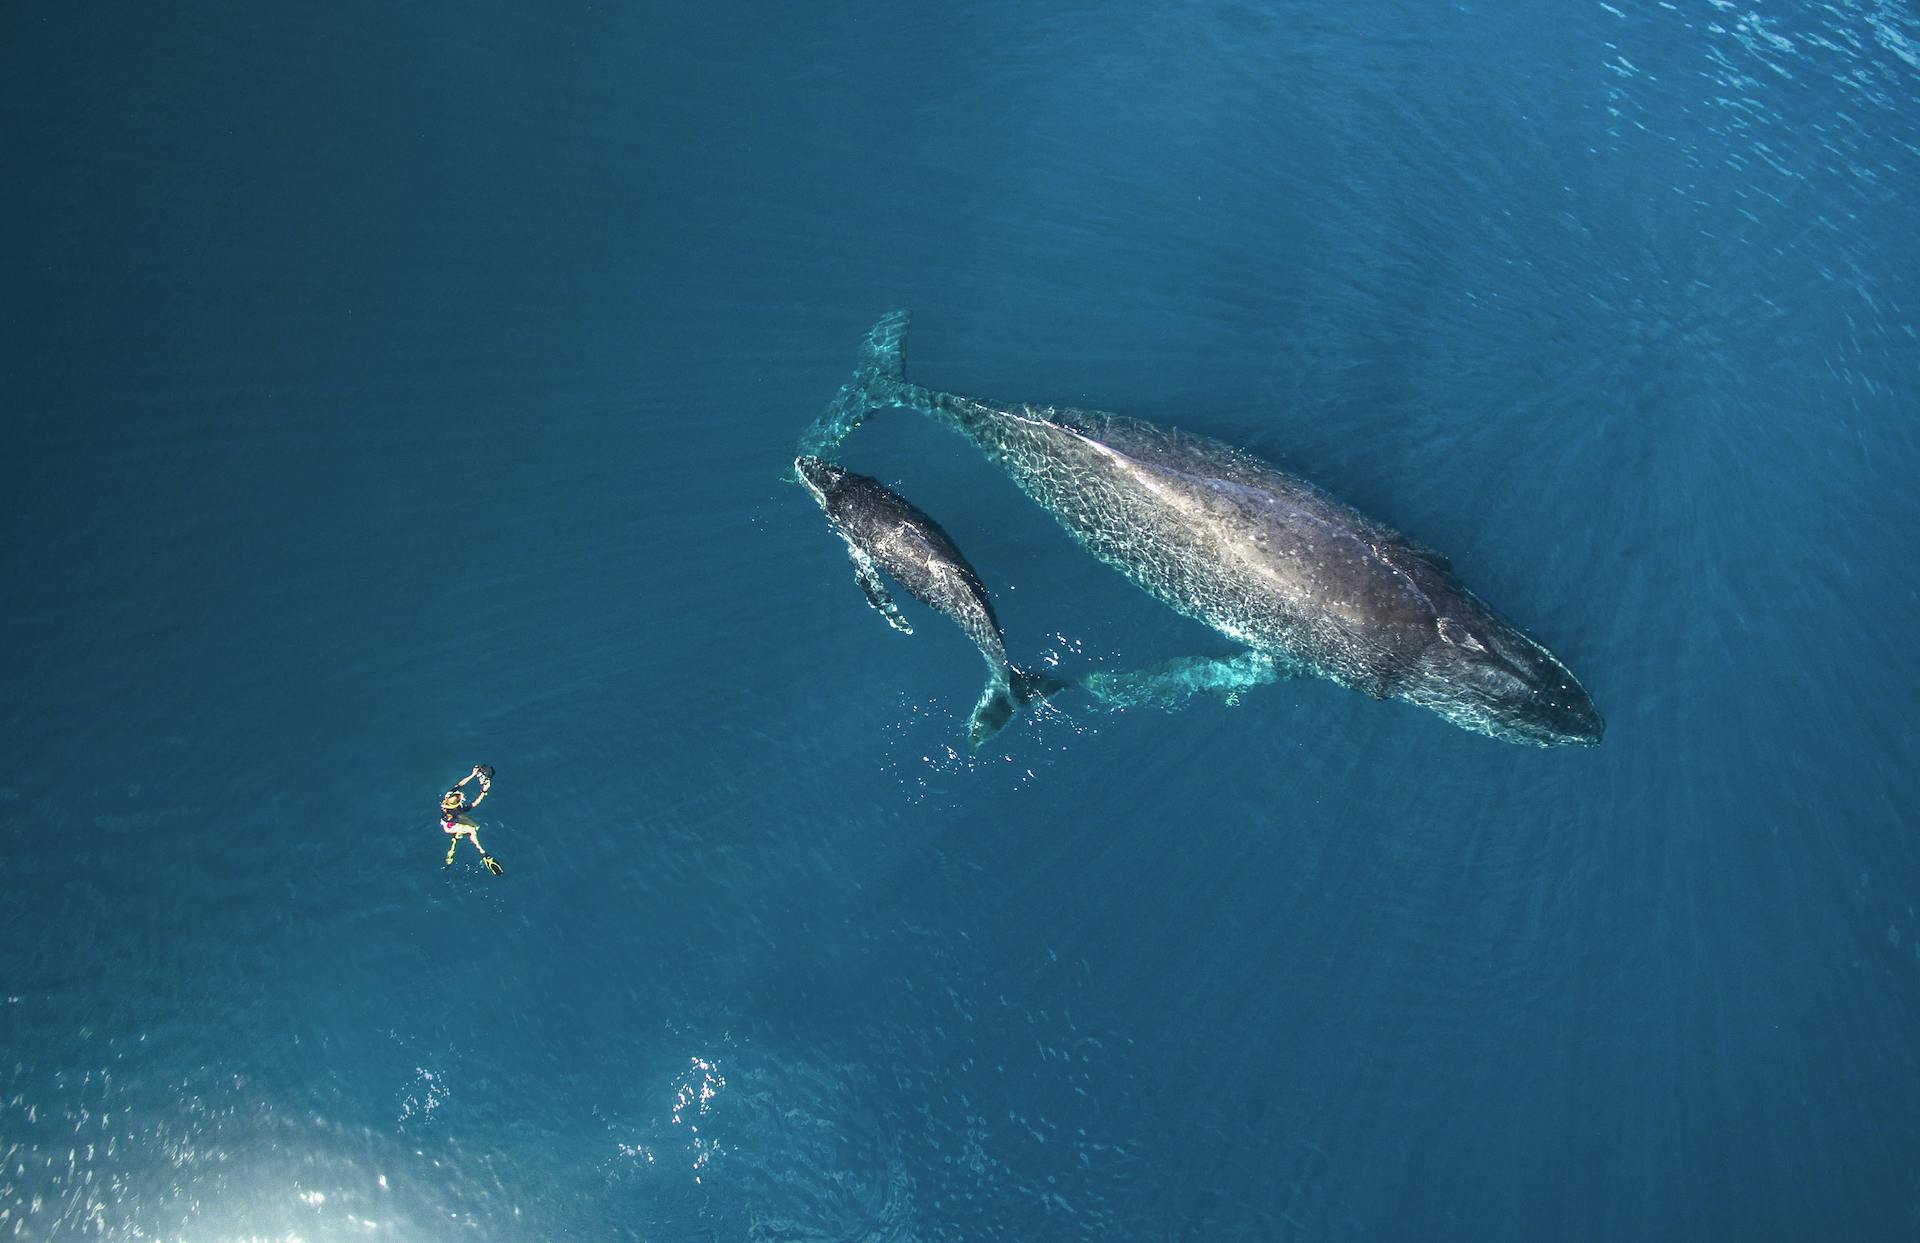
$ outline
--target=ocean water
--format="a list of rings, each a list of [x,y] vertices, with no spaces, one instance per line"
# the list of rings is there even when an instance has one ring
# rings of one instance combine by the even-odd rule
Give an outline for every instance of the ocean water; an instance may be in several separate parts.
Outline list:
[[[14,6],[0,20],[0,313],[0,1239],[221,1240],[1913,1239],[1920,1230],[1920,844],[1914,831],[1920,338],[1920,17],[1896,1],[741,7],[711,4]],[[1066,694],[966,755],[981,662],[957,631],[908,600],[911,639],[870,614],[820,513],[781,473],[875,318],[911,307],[910,374],[947,390],[1116,410],[1240,444],[1447,553],[1466,582],[1573,668],[1610,722],[1598,749],[1525,750],[1314,680],[1171,711],[1111,711]],[[992,588],[1015,660],[1088,671],[1232,649],[1097,564],[960,439],[898,411],[873,417],[845,454],[941,520]],[[436,795],[477,762],[499,769],[479,822],[506,875],[442,859]]]

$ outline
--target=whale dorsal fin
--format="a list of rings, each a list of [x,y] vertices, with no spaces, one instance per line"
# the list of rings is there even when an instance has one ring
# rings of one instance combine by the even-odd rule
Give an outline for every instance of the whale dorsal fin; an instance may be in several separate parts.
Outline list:
[[[856,579],[871,607],[882,614],[890,626],[904,634],[912,634],[912,628],[895,604],[881,579],[878,567],[866,553],[848,544],[849,558],[853,565]]]
[[[1414,542],[1402,536],[1392,540],[1387,546],[1392,550],[1415,558],[1443,573],[1451,573],[1452,569],[1450,560],[1442,554],[1432,549]]]
[[[1447,617],[1440,617],[1437,621],[1437,631],[1442,640],[1450,644],[1476,653],[1486,651],[1484,645],[1462,623]]]

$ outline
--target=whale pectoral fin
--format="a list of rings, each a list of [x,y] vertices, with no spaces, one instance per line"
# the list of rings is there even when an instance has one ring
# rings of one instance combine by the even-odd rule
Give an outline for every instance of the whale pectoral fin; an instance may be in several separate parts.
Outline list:
[[[871,607],[880,613],[894,629],[906,634],[913,634],[912,627],[896,606],[881,579],[879,569],[867,555],[849,544],[849,558],[853,565],[856,579]]]
[[[1095,671],[1079,681],[1094,697],[1117,707],[1152,706],[1173,710],[1200,693],[1221,694],[1229,705],[1237,704],[1240,691],[1286,679],[1296,671],[1290,663],[1271,654],[1249,650],[1228,658],[1181,658],[1138,670],[1117,672]]]

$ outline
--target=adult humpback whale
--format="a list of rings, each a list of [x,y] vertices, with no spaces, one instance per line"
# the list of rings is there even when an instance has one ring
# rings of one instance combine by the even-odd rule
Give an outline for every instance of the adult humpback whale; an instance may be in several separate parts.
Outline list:
[[[965,436],[1094,554],[1170,607],[1247,646],[1253,655],[1224,663],[1216,684],[1230,684],[1235,666],[1266,671],[1246,681],[1272,680],[1274,668],[1302,669],[1380,698],[1397,698],[1433,710],[1460,727],[1516,743],[1544,746],[1599,743],[1605,725],[1582,686],[1549,651],[1506,623],[1455,579],[1446,560],[1304,482],[1220,441],[1096,411],[989,402],[931,390],[905,380],[903,340],[909,313],[899,310],[877,323],[864,342],[856,373],[800,442],[803,453],[819,455],[837,445],[874,407],[901,406],[922,412]],[[1188,670],[1185,682],[1207,682]]]
[[[1009,663],[1000,626],[978,574],[934,519],[877,481],[803,454],[794,463],[796,473],[846,544],[856,578],[871,605],[896,629],[911,635],[912,628],[893,603],[878,575],[882,569],[919,600],[951,619],[975,644],[989,668],[989,679],[969,722],[969,743],[975,750],[1009,721],[1020,706],[1063,688],[1067,684],[1048,675],[1023,672]]]

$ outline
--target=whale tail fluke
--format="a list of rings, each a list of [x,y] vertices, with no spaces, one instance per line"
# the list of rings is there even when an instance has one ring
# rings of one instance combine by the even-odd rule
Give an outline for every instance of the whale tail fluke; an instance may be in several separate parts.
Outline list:
[[[882,317],[867,334],[858,353],[854,374],[800,439],[799,453],[831,460],[831,451],[865,419],[870,410],[891,405],[913,404],[915,387],[905,381],[904,339],[911,317],[908,310],[896,310]]]
[[[1067,688],[1071,684],[1050,674],[1026,672],[1009,666],[1009,679],[994,678],[988,684],[969,721],[969,740],[971,748],[976,750],[1004,727],[1021,707]]]

